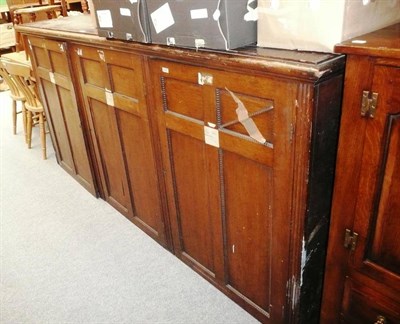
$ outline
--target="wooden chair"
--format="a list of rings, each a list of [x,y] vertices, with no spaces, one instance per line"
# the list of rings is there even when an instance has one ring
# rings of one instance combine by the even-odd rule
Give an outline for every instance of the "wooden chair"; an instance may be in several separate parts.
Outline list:
[[[4,64],[10,76],[25,97],[25,107],[27,114],[27,124],[26,128],[28,148],[31,148],[32,128],[34,122],[39,124],[42,149],[43,159],[47,159],[46,148],[46,144],[45,119],[43,106],[38,97],[35,90],[35,85],[32,81],[31,76],[31,70],[29,66],[9,61]]]
[[[0,75],[8,86],[10,91],[10,95],[12,99],[12,110],[13,130],[13,134],[16,134],[17,128],[17,115],[22,113],[25,142],[27,142],[26,119],[25,98],[24,94],[20,90],[17,85],[10,76],[6,68],[5,63],[10,61],[4,58],[0,58]],[[17,111],[17,102],[21,102],[21,111]]]

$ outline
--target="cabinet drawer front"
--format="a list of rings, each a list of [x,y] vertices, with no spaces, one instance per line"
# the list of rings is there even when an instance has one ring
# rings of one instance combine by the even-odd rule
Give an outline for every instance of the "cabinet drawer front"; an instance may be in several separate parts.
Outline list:
[[[381,317],[387,320],[383,323],[390,324],[400,323],[400,303],[386,296],[379,291],[373,289],[364,284],[360,284],[353,280],[347,278],[345,285],[345,289],[343,301],[343,309],[342,318],[345,323],[358,323],[362,324],[367,323],[374,323]]]
[[[171,211],[171,219],[174,235],[174,246],[180,257],[223,289],[237,301],[250,307],[263,318],[272,318],[271,309],[285,304],[287,275],[288,247],[280,242],[289,242],[290,195],[292,178],[289,172],[292,158],[291,127],[295,113],[296,84],[275,79],[223,71],[165,61],[153,60],[151,66],[155,90],[156,110],[163,147],[163,160],[167,170],[167,182]],[[277,258],[282,262],[273,262]]]

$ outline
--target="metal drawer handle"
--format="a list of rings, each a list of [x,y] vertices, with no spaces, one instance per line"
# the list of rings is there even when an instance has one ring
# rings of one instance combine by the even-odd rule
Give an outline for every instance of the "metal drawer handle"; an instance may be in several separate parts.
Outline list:
[[[387,322],[386,318],[384,316],[380,315],[378,315],[375,323],[373,324],[386,324]]]

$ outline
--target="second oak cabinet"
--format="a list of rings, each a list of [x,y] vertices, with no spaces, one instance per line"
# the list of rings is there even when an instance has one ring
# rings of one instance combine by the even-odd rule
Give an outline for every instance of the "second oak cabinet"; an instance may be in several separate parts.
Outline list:
[[[75,72],[78,77],[84,107],[95,155],[98,176],[100,180],[100,187],[101,196],[113,206],[163,245],[167,245],[167,239],[165,234],[159,184],[148,118],[144,84],[142,58],[133,54],[79,45],[71,45],[71,52],[72,62],[76,68]]]

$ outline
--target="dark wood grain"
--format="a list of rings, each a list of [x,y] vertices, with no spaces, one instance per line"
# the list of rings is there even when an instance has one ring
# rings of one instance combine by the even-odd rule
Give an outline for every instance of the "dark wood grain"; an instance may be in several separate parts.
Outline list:
[[[399,48],[400,24],[359,37],[367,42],[362,45],[355,45],[350,41],[336,47],[338,51],[349,53],[347,61],[345,86],[332,213],[321,322],[330,323],[341,321],[352,323],[376,322],[379,315],[385,317],[387,323],[396,323],[400,321],[400,242],[398,236],[400,223],[399,186],[400,175],[398,165],[399,146],[400,90],[400,71]],[[361,99],[363,90],[378,93],[377,110],[373,117],[361,117]],[[354,251],[346,250],[343,246],[346,228],[358,234],[358,241]]]

